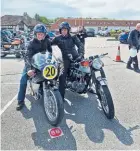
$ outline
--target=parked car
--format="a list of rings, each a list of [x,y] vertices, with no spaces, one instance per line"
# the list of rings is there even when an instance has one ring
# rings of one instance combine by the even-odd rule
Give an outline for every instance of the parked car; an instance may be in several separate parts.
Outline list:
[[[92,28],[86,28],[86,31],[87,37],[95,37],[95,30]]]
[[[98,31],[98,35],[103,36],[105,37],[110,36],[110,30],[108,29],[104,29],[106,30],[100,30]]]
[[[124,32],[120,34],[118,38],[118,39],[120,42],[120,43],[124,44],[128,44],[127,40],[128,38],[129,32]]]

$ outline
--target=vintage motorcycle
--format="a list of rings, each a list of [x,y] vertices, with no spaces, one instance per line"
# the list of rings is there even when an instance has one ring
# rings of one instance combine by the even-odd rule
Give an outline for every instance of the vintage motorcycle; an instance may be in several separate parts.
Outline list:
[[[35,76],[34,76],[29,79],[29,83],[30,87],[31,95],[34,96],[35,100],[40,100],[38,99],[43,98],[43,109],[45,113],[47,119],[50,124],[54,126],[58,125],[62,120],[64,115],[64,104],[60,93],[58,89],[57,83],[58,73],[59,75],[58,66],[59,66],[55,59],[53,59],[49,60],[48,57],[49,53],[47,52],[40,52],[36,54],[32,57],[32,59],[31,64],[36,73]],[[34,89],[38,88],[35,86],[42,83],[43,85],[43,96],[42,96]],[[28,63],[26,53],[23,51],[21,51],[23,57],[25,62]]]
[[[20,52],[20,50],[25,50],[25,42],[24,38],[18,39],[20,38],[14,38],[14,39],[8,42],[1,42],[1,58],[4,57],[9,54],[13,54],[17,57],[15,58],[20,58],[21,57]]]
[[[95,91],[99,99],[103,110],[105,114],[108,119],[113,119],[114,117],[114,106],[110,91],[109,90],[104,70],[103,69],[104,64],[101,59],[103,57],[108,53],[100,55],[92,56],[91,56],[87,59],[82,59],[82,61],[78,62],[75,60],[74,62],[72,59],[72,55],[68,55],[71,61],[71,65],[67,76],[66,87],[68,89],[72,91],[80,94],[89,92],[88,91],[89,87],[94,87],[95,89]],[[63,63],[61,58],[58,58],[58,60],[61,64]],[[99,72],[100,74],[97,73]]]

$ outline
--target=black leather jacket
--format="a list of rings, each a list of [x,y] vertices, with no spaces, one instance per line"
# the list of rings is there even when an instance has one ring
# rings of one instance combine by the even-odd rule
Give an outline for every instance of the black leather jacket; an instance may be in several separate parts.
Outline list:
[[[26,55],[27,57],[25,65],[27,67],[27,71],[31,69],[31,60],[32,56],[39,52],[47,51],[51,53],[52,53],[52,49],[50,39],[49,41],[48,36],[45,37],[47,38],[43,39],[45,40],[39,41],[35,38],[32,40],[30,42],[27,49],[27,54]]]
[[[78,34],[77,32],[77,36],[84,45],[85,43],[85,38],[87,38],[87,36],[86,32],[82,30],[81,32],[80,30]]]
[[[129,33],[128,39],[128,43],[131,49],[131,47],[136,47],[136,49],[139,49],[139,44],[140,32],[135,29],[133,30]]]
[[[72,54],[72,55],[74,59],[78,57],[80,53],[81,54],[84,54],[84,47],[82,43],[80,41],[76,35],[70,35],[69,33],[69,35],[65,37],[61,35],[58,36],[53,39],[51,43],[53,44],[51,45],[57,45],[60,49],[62,53],[63,60],[67,60],[68,58],[68,54]],[[78,48],[78,53],[75,47],[75,44]]]

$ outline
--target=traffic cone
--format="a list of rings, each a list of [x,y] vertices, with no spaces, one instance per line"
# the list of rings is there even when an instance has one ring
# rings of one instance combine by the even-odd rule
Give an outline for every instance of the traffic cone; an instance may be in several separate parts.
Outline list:
[[[120,46],[118,46],[118,50],[116,58],[115,62],[116,61],[117,62],[123,62],[121,61],[120,50]]]

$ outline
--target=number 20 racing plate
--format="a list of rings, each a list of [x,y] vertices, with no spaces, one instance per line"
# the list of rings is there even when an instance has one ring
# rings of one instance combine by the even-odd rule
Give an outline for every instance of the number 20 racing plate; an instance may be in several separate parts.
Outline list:
[[[52,80],[53,79],[57,76],[58,72],[57,68],[55,67],[57,66],[51,65],[46,65],[43,70],[43,77],[48,80]]]

